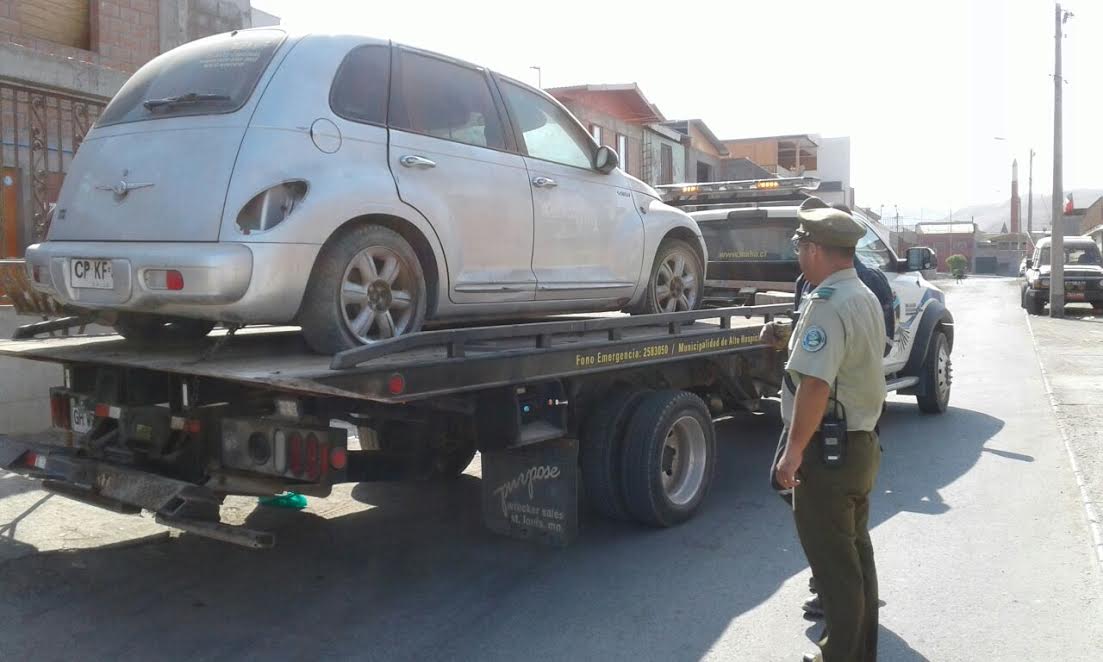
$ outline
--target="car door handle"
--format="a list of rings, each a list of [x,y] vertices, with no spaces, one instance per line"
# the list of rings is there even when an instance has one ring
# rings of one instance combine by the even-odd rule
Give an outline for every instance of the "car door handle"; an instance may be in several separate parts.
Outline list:
[[[542,176],[538,176],[532,179],[532,184],[537,187],[544,188],[553,188],[558,185],[556,181],[548,177]]]
[[[404,155],[399,160],[402,165],[409,168],[432,168],[436,166],[435,162],[429,159],[420,156],[412,155]]]

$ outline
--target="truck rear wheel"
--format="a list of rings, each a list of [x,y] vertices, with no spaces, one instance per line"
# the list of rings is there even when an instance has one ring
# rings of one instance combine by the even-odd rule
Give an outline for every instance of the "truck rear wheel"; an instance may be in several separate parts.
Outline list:
[[[625,500],[622,474],[623,466],[622,455],[624,432],[630,420],[645,392],[627,387],[611,391],[588,417],[583,428],[580,449],[580,466],[587,499],[596,512],[610,520],[630,520]]]
[[[656,527],[669,527],[686,521],[696,513],[710,488],[714,473],[716,448],[714,427],[706,405],[696,395],[683,391],[660,391],[649,394],[642,399],[625,434],[623,456],[623,479],[627,509],[634,519],[643,524]]]
[[[945,412],[947,408],[952,384],[952,364],[948,339],[943,331],[936,331],[931,341],[922,369],[921,377],[923,384],[922,395],[917,395],[917,402],[921,412],[939,414]]]

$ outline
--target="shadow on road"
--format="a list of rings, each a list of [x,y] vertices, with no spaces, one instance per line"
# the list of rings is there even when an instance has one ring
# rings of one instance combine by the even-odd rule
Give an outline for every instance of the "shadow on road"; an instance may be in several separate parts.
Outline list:
[[[422,660],[441,659],[614,659],[654,660],[699,659],[711,650],[736,618],[770,599],[783,583],[807,569],[787,506],[768,488],[768,473],[779,428],[776,416],[743,416],[720,425],[721,452],[718,478],[705,509],[693,521],[672,530],[652,530],[585,517],[580,542],[560,551],[495,537],[480,527],[479,480],[468,476],[449,484],[377,484],[356,486],[349,512],[325,517],[310,513],[258,508],[247,524],[276,531],[280,542],[275,550],[259,553],[185,535],[169,542],[119,550],[39,554],[0,565],[0,637],[11,657],[67,657],[79,642],[83,657],[104,657],[345,657]],[[876,526],[902,511],[939,515],[955,506],[939,497],[939,490],[968,472],[1003,422],[978,412],[952,408],[943,416],[919,416],[913,404],[891,403],[882,422],[884,457],[871,517],[875,545]],[[925,660],[892,632],[881,628],[884,660]]]

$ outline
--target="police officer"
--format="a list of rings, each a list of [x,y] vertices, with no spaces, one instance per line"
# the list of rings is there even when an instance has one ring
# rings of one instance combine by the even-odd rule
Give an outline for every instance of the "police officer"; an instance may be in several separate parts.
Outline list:
[[[785,448],[775,467],[775,481],[780,487],[792,490],[793,511],[798,535],[816,580],[826,619],[825,636],[819,641],[821,653],[805,655],[805,660],[848,661],[876,660],[878,592],[872,545],[868,534],[869,497],[880,461],[880,448],[874,429],[885,398],[882,358],[885,333],[883,316],[876,298],[858,278],[853,267],[854,247],[865,231],[844,211],[832,208],[817,198],[808,198],[798,211],[801,224],[794,237],[802,272],[818,286],[811,294],[789,339],[790,358],[786,366],[786,387],[782,391],[782,413],[786,431]]]

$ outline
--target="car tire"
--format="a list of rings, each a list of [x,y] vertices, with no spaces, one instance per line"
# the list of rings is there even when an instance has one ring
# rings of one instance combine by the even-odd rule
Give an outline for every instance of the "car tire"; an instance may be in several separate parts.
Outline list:
[[[642,399],[625,434],[623,453],[623,477],[625,501],[629,513],[639,523],[655,527],[670,527],[690,519],[700,507],[712,483],[716,461],[715,431],[707,407],[699,397],[689,392],[668,390],[650,393]]]
[[[119,313],[113,326],[117,333],[132,342],[145,344],[194,341],[204,338],[215,326],[216,322],[206,320],[170,317],[141,313]]]
[[[917,403],[921,411],[925,413],[938,414],[944,413],[947,409],[952,385],[952,365],[949,342],[945,333],[941,331],[936,331],[930,342],[927,355],[922,366],[921,377],[923,387],[921,395],[917,395]]]
[[[682,312],[696,309],[700,306],[704,285],[705,268],[699,253],[688,243],[678,239],[668,238],[663,241],[658,248],[643,297],[631,312],[639,314],[652,314],[666,312]]]
[[[334,236],[323,248],[314,266],[300,310],[299,320],[305,340],[312,350],[321,354],[333,354],[375,341],[420,331],[426,316],[426,285],[421,265],[412,247],[400,234],[388,228],[375,225],[359,225]]]
[[[1024,301],[1027,312],[1032,315],[1042,315],[1045,307],[1045,300],[1027,295],[1026,296]]]
[[[631,519],[625,503],[622,475],[623,466],[622,452],[625,429],[646,391],[626,387],[613,390],[594,408],[583,425],[580,448],[580,467],[587,500],[596,512],[607,519],[623,521]]]

